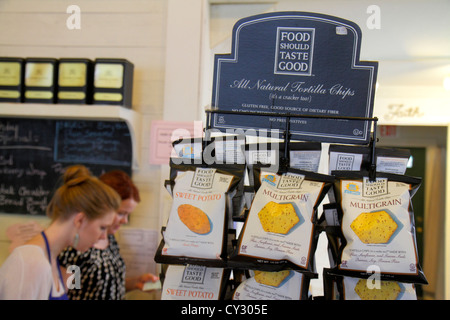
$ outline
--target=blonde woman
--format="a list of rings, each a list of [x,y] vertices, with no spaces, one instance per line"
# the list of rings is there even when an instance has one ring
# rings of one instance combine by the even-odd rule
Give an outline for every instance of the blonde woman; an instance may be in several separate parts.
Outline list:
[[[140,194],[138,189],[128,174],[120,170],[114,170],[105,173],[99,177],[100,180],[114,189],[121,196],[121,204],[115,219],[108,231],[107,237],[99,241],[90,249],[85,252],[81,252],[72,248],[68,248],[60,254],[59,259],[61,266],[67,267],[71,265],[76,265],[80,267],[80,288],[74,289],[68,291],[68,297],[72,300],[123,300],[127,291],[138,289],[142,290],[145,282],[154,282],[159,280],[157,276],[148,273],[140,276],[131,278],[126,276],[126,265],[120,253],[120,248],[115,236],[121,225],[126,224],[130,215],[134,210],[140,201]]]
[[[41,233],[37,235],[24,245],[15,248],[0,269],[0,299],[19,299],[32,300],[36,299],[49,300],[63,300],[67,299],[66,289],[57,258],[61,251],[69,245],[80,251],[86,251],[95,244],[98,240],[106,238],[107,230],[112,224],[121,201],[119,195],[111,188],[90,174],[87,168],[81,165],[77,165],[67,168],[63,176],[63,185],[57,189],[47,209],[47,214],[51,219],[50,225]]]

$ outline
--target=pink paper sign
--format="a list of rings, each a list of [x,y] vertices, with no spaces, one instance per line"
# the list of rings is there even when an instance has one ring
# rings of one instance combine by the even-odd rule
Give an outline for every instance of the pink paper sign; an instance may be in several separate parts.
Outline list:
[[[169,164],[170,157],[172,153],[172,142],[179,139],[184,138],[184,139],[196,137],[202,137],[203,125],[201,121],[193,121],[187,122],[158,120],[156,121],[152,121],[151,128],[149,164]]]

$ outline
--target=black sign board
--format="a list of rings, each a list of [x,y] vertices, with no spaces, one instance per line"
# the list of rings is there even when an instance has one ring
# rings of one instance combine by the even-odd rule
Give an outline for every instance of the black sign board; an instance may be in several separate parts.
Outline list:
[[[294,115],[290,120],[290,128],[291,138],[297,140],[365,144],[370,140],[371,121],[378,62],[359,61],[361,38],[361,30],[355,23],[336,17],[314,13],[296,12],[278,12],[244,18],[236,23],[233,30],[232,54],[215,56],[211,127],[224,131],[239,129],[282,132],[286,129],[286,115]]]
[[[9,213],[38,214],[45,214],[46,208],[53,193],[61,182],[60,178],[65,167],[75,164],[82,164],[88,167],[93,175],[97,176],[109,170],[120,169],[131,175],[132,145],[129,129],[125,122],[118,121],[59,120],[4,118],[0,118],[0,212]]]

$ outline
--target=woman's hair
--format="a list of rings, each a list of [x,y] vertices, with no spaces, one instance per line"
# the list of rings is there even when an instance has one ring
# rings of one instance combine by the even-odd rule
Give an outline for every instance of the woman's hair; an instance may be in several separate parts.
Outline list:
[[[122,200],[125,200],[131,198],[136,202],[140,202],[140,196],[139,191],[131,179],[128,174],[120,170],[113,170],[108,172],[107,172],[100,176],[99,179],[106,184],[114,189],[120,196]]]
[[[120,205],[121,200],[119,195],[113,189],[102,182],[97,178],[91,175],[88,169],[82,165],[76,165],[68,167],[63,175],[63,184],[57,189],[50,202],[47,208],[47,215],[53,220],[61,218],[66,219],[79,212],[82,212],[91,220],[98,218],[111,211],[117,211]]]

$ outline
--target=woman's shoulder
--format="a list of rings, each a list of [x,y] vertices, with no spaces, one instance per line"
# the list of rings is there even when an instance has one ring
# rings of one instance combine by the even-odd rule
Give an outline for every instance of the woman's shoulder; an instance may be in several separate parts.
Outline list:
[[[25,244],[17,247],[13,250],[2,265],[1,270],[10,276],[14,274],[18,276],[30,274],[45,274],[51,271],[51,267],[45,254],[41,247],[34,245]]]
[[[52,280],[51,267],[46,255],[41,247],[33,244],[27,244],[15,248],[4,262],[0,269],[0,288],[2,285],[7,292],[4,296],[15,299],[26,298],[30,299],[47,298],[50,290]],[[0,298],[3,296],[0,293]]]
[[[9,260],[13,263],[23,263],[26,267],[28,266],[34,268],[50,268],[50,263],[49,265],[48,259],[44,251],[40,246],[32,244],[26,244],[17,247],[12,251],[7,260]]]
[[[44,251],[40,246],[33,244],[24,244],[13,249],[11,253],[8,257],[12,259],[14,258],[19,259],[19,258],[34,259],[39,259],[39,260],[43,258],[46,260],[48,260]]]

